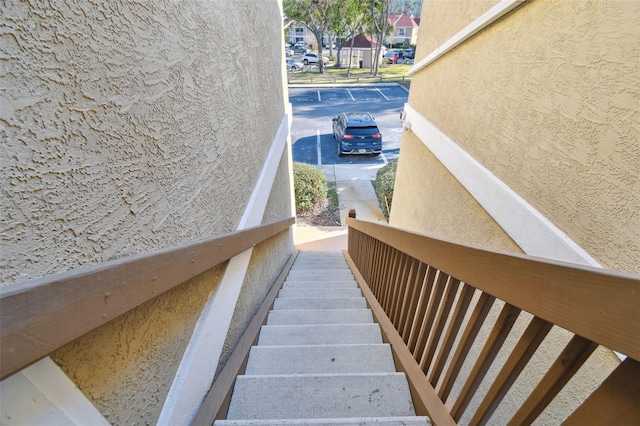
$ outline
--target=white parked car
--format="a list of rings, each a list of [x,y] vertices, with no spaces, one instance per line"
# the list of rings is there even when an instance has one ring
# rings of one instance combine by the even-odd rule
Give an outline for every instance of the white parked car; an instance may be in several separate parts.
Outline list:
[[[286,64],[287,70],[293,72],[297,71],[301,71],[303,68],[303,64],[297,61],[295,61],[291,59],[286,59]]]
[[[305,53],[302,58],[302,62],[306,65],[311,64],[316,64],[319,62],[318,55],[314,53]],[[329,58],[323,57],[323,63],[326,64],[329,62]]]

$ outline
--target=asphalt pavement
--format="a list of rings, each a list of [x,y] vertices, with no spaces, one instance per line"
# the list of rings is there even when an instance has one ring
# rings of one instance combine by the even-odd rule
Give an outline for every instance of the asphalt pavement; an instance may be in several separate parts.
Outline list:
[[[342,226],[330,227],[297,227],[295,234],[296,247],[302,250],[341,250],[347,247],[346,217],[351,209],[355,209],[358,219],[383,223],[387,222],[380,210],[372,183],[375,179],[377,171],[386,164],[398,158],[402,129],[400,115],[408,96],[406,89],[396,84],[349,84],[351,85],[289,86],[289,98],[293,109],[292,138],[293,160],[313,165],[325,173],[327,180],[336,183]],[[383,136],[383,147],[381,156],[357,155],[338,157],[337,152],[337,142],[333,139],[332,118],[345,111],[368,111],[373,115]]]

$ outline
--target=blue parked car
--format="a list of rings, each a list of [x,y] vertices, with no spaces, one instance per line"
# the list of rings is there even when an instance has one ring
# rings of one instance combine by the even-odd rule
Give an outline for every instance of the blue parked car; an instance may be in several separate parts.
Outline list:
[[[333,118],[333,136],[338,142],[338,155],[341,156],[347,154],[372,154],[377,156],[381,153],[382,143],[382,136],[374,119],[368,112],[347,112],[341,114],[337,117]]]

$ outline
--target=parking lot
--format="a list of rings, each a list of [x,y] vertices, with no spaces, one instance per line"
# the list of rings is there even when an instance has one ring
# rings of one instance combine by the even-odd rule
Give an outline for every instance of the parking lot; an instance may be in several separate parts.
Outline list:
[[[348,85],[337,87],[289,86],[289,97],[293,110],[292,137],[293,160],[315,165],[354,164],[383,164],[396,159],[399,153],[402,130],[400,114],[408,98],[408,94],[403,87],[395,84],[368,85]],[[337,153],[337,143],[332,135],[332,119],[342,112],[349,111],[366,111],[371,113],[375,119],[382,135],[382,152],[379,156],[365,155],[351,155],[339,157]]]

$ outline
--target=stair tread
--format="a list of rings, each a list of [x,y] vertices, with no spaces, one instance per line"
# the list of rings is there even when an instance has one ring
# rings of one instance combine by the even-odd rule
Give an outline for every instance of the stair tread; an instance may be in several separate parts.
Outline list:
[[[396,372],[389,344],[335,344],[333,345],[310,345],[254,346],[251,350],[245,373],[246,375],[267,374],[311,374],[322,373],[326,374],[349,373]]]
[[[279,298],[311,298],[334,297],[361,297],[362,294],[359,288],[345,289],[325,289],[321,288],[299,289],[291,289],[281,289],[278,295]]]
[[[326,297],[324,298],[279,298],[274,301],[273,310],[294,310],[311,309],[315,310],[320,309],[367,309],[366,299],[363,297],[337,298]]]
[[[283,285],[282,289],[297,288],[301,289],[306,288],[358,288],[357,282],[355,280],[339,281],[325,281],[317,282],[319,281],[299,280],[287,280]]]
[[[363,374],[265,375],[238,376],[227,418],[232,419],[276,419],[350,417],[411,416],[415,414],[406,378],[403,373],[369,373]]]
[[[273,310],[269,312],[267,319],[267,325],[295,325],[328,324],[373,323],[373,317],[370,309],[319,309],[313,310],[309,309],[303,310],[292,310]]]
[[[259,336],[258,345],[274,346],[275,345],[299,345],[322,344],[339,344],[348,343],[352,344],[363,343],[382,343],[382,335],[378,324],[373,323],[371,324],[332,324],[298,325],[266,325],[262,326]]]
[[[345,418],[289,419],[231,420],[217,420],[213,425],[224,426],[268,426],[291,425],[321,426],[321,425],[344,426],[360,425],[365,426],[369,425],[386,426],[429,426],[431,423],[428,417],[420,416],[396,416],[394,417],[363,417]]]

